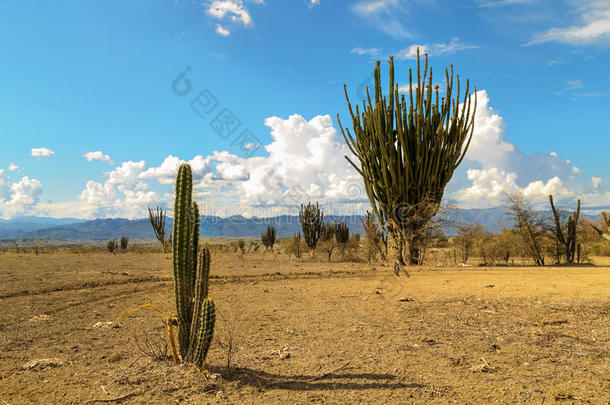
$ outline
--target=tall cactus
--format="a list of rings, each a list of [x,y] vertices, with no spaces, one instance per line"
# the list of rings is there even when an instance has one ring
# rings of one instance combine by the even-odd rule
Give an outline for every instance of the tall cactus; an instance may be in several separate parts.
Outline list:
[[[316,247],[321,235],[322,223],[324,214],[320,209],[317,202],[315,206],[309,202],[307,206],[301,205],[299,216],[304,239],[312,254]]]
[[[203,366],[213,335],[215,319],[215,307],[213,301],[207,300],[209,279],[210,255],[208,249],[203,249],[199,252],[198,246],[199,240],[199,210],[197,205],[192,199],[192,173],[189,164],[182,164],[179,169],[176,181],[176,188],[174,212],[174,221],[172,237],[176,307],[178,315],[179,327],[178,339],[182,358],[199,366]]]
[[[349,148],[359,161],[360,165],[356,165],[350,158],[345,156],[363,178],[366,191],[374,213],[382,229],[393,237],[397,251],[395,270],[396,275],[404,268],[403,250],[408,244],[410,264],[419,264],[425,227],[438,211],[445,187],[464,157],[470,143],[474,127],[474,113],[476,109],[476,90],[473,104],[467,79],[464,99],[460,101],[460,82],[457,76],[457,96],[453,98],[454,85],[452,65],[450,73],[445,68],[446,84],[445,97],[439,100],[438,86],[433,85],[432,68],[428,69],[428,59],[426,54],[423,78],[420,71],[420,58],[418,49],[417,66],[417,82],[413,84],[412,73],[409,69],[409,104],[404,95],[400,95],[399,85],[394,82],[394,67],[393,56],[389,60],[389,92],[387,100],[382,93],[379,60],[375,68],[375,94],[372,102],[367,87],[367,101],[363,101],[362,112],[357,105],[354,112],[344,85],[345,96],[353,124],[353,135],[339,123],[342,134]]]
[[[561,225],[560,214],[554,205],[552,195],[549,195],[550,204],[552,209],[555,225],[555,231],[556,237],[559,243],[564,246],[565,250],[566,260],[568,264],[573,264],[576,256],[576,239],[577,227],[580,211],[580,199],[577,203],[577,210],[569,215],[565,227]],[[564,236],[564,227],[566,231]]]

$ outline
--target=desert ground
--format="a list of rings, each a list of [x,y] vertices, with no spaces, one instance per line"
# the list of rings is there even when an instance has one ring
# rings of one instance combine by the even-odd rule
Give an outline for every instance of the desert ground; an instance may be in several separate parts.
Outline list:
[[[411,277],[393,277],[391,265],[341,262],[330,263],[320,258],[289,259],[284,253],[213,253],[210,293],[218,308],[216,335],[205,372],[155,356],[155,349],[163,350],[167,343],[162,317],[148,308],[125,316],[119,325],[115,322],[122,311],[151,302],[169,315],[174,312],[171,253],[89,253],[0,254],[0,398],[3,404],[81,404],[104,403],[142,404],[357,403],[578,403],[609,404],[610,398],[610,261],[594,260],[595,266],[565,267],[494,267],[450,268],[422,267],[411,270]]]

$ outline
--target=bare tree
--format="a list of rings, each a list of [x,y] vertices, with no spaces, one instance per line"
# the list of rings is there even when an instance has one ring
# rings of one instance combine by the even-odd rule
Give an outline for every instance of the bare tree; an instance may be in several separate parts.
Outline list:
[[[462,263],[466,264],[469,258],[472,254],[476,245],[477,240],[485,233],[483,225],[475,222],[471,223],[461,223],[456,226],[458,234],[454,239],[454,242],[457,246],[461,254]]]
[[[509,218],[512,222],[516,232],[519,234],[524,249],[527,255],[533,260],[535,264],[541,266],[545,264],[545,252],[551,226],[547,218],[535,210],[527,199],[520,193],[513,193],[511,194],[506,194],[508,213]]]
[[[148,206],[149,220],[150,222],[156,237],[161,244],[161,248],[163,253],[165,253],[169,242],[166,238],[166,233],[165,224],[167,215],[165,211],[161,208],[157,206],[154,211]]]

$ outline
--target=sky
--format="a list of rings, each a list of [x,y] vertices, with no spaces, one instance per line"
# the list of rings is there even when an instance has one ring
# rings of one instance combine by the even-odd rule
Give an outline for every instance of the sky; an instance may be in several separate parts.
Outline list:
[[[552,193],[561,207],[572,207],[579,198],[586,210],[594,211],[610,206],[609,114],[610,96],[610,0],[230,0],[202,1],[128,0],[54,1],[4,0],[0,8],[0,219],[34,216],[81,218],[144,217],[148,206],[172,207],[174,178],[179,164],[186,161],[193,166],[195,193],[203,214],[261,216],[295,212],[299,203],[319,200],[328,213],[363,213],[369,206],[360,177],[343,157],[349,154],[337,125],[337,115],[350,127],[343,86],[354,103],[360,101],[365,87],[371,84],[375,60],[381,60],[382,78],[386,84],[388,56],[394,55],[398,84],[408,85],[409,69],[416,68],[416,48],[428,54],[436,83],[444,87],[444,69],[452,64],[456,73],[476,87],[478,101],[472,145],[445,192],[445,201],[466,208],[486,208],[504,205],[503,192],[521,192],[542,208]]]

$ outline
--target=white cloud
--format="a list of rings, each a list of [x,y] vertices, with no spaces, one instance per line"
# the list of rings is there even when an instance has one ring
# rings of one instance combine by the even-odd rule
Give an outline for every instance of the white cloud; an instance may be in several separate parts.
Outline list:
[[[227,22],[236,25],[240,25],[244,27],[252,27],[254,24],[249,11],[245,6],[243,0],[217,0],[208,2],[206,9],[206,14],[215,19],[225,22],[225,25],[217,24],[216,27],[216,31],[218,34],[226,37],[230,34],[230,30],[226,25]],[[254,0],[253,3],[258,4],[264,4],[264,0]]]
[[[320,0],[310,0],[310,7],[312,7],[320,4]]]
[[[596,177],[594,175],[591,179],[592,183],[594,188],[598,188],[600,186],[602,179],[601,177]]]
[[[114,164],[113,163],[113,162],[109,155],[105,154],[104,155],[102,151],[91,151],[93,152],[88,152],[83,155],[83,156],[86,160],[90,162],[94,160],[96,160],[108,163],[110,165]]]
[[[453,37],[449,43],[423,44],[413,44],[408,47],[398,51],[396,57],[402,59],[417,59],[417,51],[419,48],[420,56],[426,53],[431,56],[447,53],[451,54],[459,51],[478,48],[478,46],[460,42],[458,37]]]
[[[556,152],[527,154],[520,151],[516,146],[506,139],[504,119],[490,105],[489,95],[483,90],[477,93],[478,100],[473,138],[465,159],[449,184],[446,194],[450,199],[455,199],[460,206],[469,207],[485,207],[503,204],[502,193],[519,191],[532,198],[539,204],[545,204],[544,194],[555,194],[566,202],[586,192],[586,184],[580,180],[580,176],[584,171],[567,160],[562,159]],[[595,200],[604,199],[599,196],[588,195],[586,199]]]
[[[191,166],[194,179],[200,179],[207,174],[212,172],[212,168],[210,164],[210,157],[205,158],[199,154],[187,162],[174,156],[170,155],[164,159],[164,160],[160,166],[147,169],[139,174],[139,178],[144,179],[157,179],[162,184],[174,184],[175,180],[180,164],[185,163],[189,163]]]
[[[525,46],[549,42],[557,42],[575,45],[586,45],[610,42],[610,3],[606,0],[584,0],[576,2],[577,6],[577,10],[580,16],[580,24],[559,28],[555,27],[551,28],[545,32],[535,35]]]
[[[31,151],[31,156],[34,157],[48,157],[52,156],[56,153],[55,152],[47,148],[43,147],[39,148],[32,148]]]
[[[11,171],[15,171],[19,169],[19,166],[18,166],[12,162],[11,161],[8,167],[8,170]]]
[[[353,12],[361,17],[365,23],[395,38],[402,38],[411,37],[412,35],[405,27],[406,17],[410,15],[411,7],[418,4],[426,3],[422,0],[413,1],[408,4],[400,0],[363,0],[355,3],[352,8]]]
[[[26,175],[17,183],[10,184],[10,180],[3,170],[0,170],[0,218],[8,219],[15,216],[30,213],[39,200],[40,195],[42,191],[42,184],[39,180],[30,178]]]
[[[230,35],[230,31],[219,24],[217,24],[216,27],[216,32],[221,35],[226,37]]]
[[[584,86],[581,80],[580,79],[578,80],[566,80],[566,88],[567,90],[578,89],[584,87]]]
[[[375,57],[379,54],[380,50],[379,48],[368,48],[354,47],[350,52],[350,53],[360,55],[370,55],[371,57]]]

